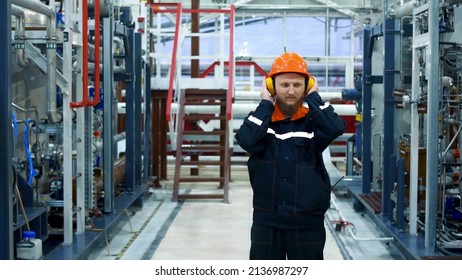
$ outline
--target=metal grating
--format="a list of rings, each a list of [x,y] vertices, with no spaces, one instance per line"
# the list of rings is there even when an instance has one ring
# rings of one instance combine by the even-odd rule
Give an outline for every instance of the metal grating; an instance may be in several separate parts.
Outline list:
[[[381,212],[382,208],[381,201],[381,196],[382,198],[381,192],[373,192],[369,194],[361,194],[359,195],[362,199],[368,203],[373,210],[375,214],[379,214]]]

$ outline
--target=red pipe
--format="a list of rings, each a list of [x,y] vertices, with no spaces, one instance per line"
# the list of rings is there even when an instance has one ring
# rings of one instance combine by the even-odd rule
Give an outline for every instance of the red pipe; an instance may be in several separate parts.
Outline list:
[[[168,92],[166,114],[167,121],[171,121],[171,107],[173,91],[173,86],[175,71],[177,51],[178,41],[179,27],[181,23],[181,12],[188,13],[197,13],[201,12],[206,13],[230,13],[230,44],[229,57],[230,61],[234,61],[234,36],[235,6],[231,5],[231,10],[217,9],[189,9],[181,10],[181,3],[149,3],[151,9],[156,13],[171,13],[173,9],[159,9],[160,6],[171,7],[176,6],[176,13],[175,34],[173,48],[172,60]],[[227,102],[227,117],[230,121],[232,112],[231,105],[232,105],[233,73],[234,69],[232,64],[229,64],[229,80]],[[212,67],[209,71],[211,71]]]
[[[172,68],[170,73],[169,86],[168,94],[167,98],[166,119],[168,123],[171,119],[171,110],[173,91],[173,86],[176,68],[177,52],[179,36],[179,30],[181,23],[181,19],[182,15],[181,10],[181,3],[178,3],[176,12],[175,33],[173,48],[172,59]]]
[[[173,47],[172,56],[171,69],[169,81],[169,86],[167,98],[166,115],[166,119],[168,123],[171,119],[171,111],[173,91],[173,86],[175,74],[176,66],[177,51],[179,36],[179,30],[181,23],[181,3],[153,3],[149,6],[155,13],[171,12],[172,9],[166,10],[158,10],[158,6],[162,5],[167,6],[171,6],[176,5],[176,12],[175,33]]]
[[[232,4],[230,8],[230,22],[229,27],[230,31],[230,35],[229,42],[230,40],[229,53],[229,57],[228,78],[228,83],[227,102],[226,106],[227,118],[229,120],[231,120],[232,114],[232,103],[233,81],[233,74],[234,68],[233,64],[234,60],[234,40],[235,10],[235,6]]]
[[[82,81],[83,85],[82,100],[79,102],[71,102],[70,105],[71,108],[82,107],[87,106],[89,101],[88,92],[88,4],[86,0],[82,0],[82,58]],[[100,1],[95,1],[98,2]]]
[[[100,1],[98,0],[94,2],[94,10],[95,24],[94,28],[95,32],[95,59],[94,64],[95,62],[94,79],[94,95],[93,100],[88,103],[88,106],[93,106],[97,105],[100,101]]]

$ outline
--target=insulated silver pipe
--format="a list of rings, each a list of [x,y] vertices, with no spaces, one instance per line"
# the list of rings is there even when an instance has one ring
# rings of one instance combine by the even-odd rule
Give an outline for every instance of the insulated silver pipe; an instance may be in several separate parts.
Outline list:
[[[30,63],[29,62],[25,55],[25,48],[24,44],[25,34],[25,15],[24,10],[19,7],[15,5],[11,5],[11,11],[12,15],[16,17],[15,24],[15,39],[14,37],[18,63],[22,66],[26,66]]]
[[[124,132],[114,135],[113,140],[114,143],[117,143],[121,141],[126,139],[126,132]]]
[[[121,74],[125,73],[125,67],[121,66],[114,66],[113,69],[113,73],[116,74]],[[90,73],[94,73],[95,68],[95,64],[93,62],[89,62],[88,65],[88,72]],[[100,64],[100,68],[102,72],[105,64]],[[76,69],[77,65],[75,64],[73,68]]]
[[[394,15],[395,19],[400,19],[406,16],[411,16],[413,10],[415,6],[416,8],[416,0],[412,0],[402,5],[396,7],[391,13]]]
[[[47,16],[47,47],[46,51],[47,63],[47,100],[48,120],[53,123],[61,121],[63,117],[57,112],[56,91],[56,43],[57,39],[56,30],[56,17],[54,9],[37,0],[12,0],[12,4],[16,5]]]

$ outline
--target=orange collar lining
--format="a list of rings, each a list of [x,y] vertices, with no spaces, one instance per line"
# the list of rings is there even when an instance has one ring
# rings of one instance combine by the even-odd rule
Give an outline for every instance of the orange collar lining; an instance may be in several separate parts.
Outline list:
[[[274,111],[272,115],[271,121],[273,122],[280,121],[286,119],[286,117],[282,112],[280,108],[276,102],[274,106],[275,106]],[[309,109],[303,106],[300,106],[293,116],[291,117],[291,121],[293,121],[297,119],[305,117],[308,114],[309,110]]]

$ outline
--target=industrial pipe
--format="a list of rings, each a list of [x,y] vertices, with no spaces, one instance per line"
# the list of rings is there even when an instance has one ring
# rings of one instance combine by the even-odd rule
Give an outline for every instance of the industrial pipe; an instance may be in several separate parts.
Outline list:
[[[11,5],[11,12],[16,19],[15,22],[16,23],[15,28],[15,46],[16,50],[17,58],[18,61],[21,66],[26,66],[29,64],[29,60],[26,58],[25,53],[25,47],[24,43],[25,35],[25,15],[24,10],[19,7],[15,5]]]
[[[86,105],[89,103],[88,76],[88,1],[81,1],[82,5],[82,29],[81,31],[82,37],[82,90],[83,88],[82,95],[82,100],[77,102],[71,102],[70,105],[72,108],[88,106]]]
[[[121,141],[126,139],[126,132],[124,132],[114,135],[113,140],[114,143],[117,143]]]
[[[258,103],[234,103],[232,106],[232,114],[236,120],[236,116],[247,116],[249,112],[254,111],[258,105]],[[205,106],[197,105],[192,106],[185,106],[185,113],[192,113],[215,114],[220,114],[220,106],[211,106],[203,105]],[[356,116],[356,106],[353,104],[331,104],[337,114],[341,116]],[[125,114],[126,102],[117,102],[118,114]],[[171,113],[176,113],[178,110],[178,103],[172,103],[171,108]]]
[[[56,43],[57,39],[56,28],[56,17],[54,9],[44,4],[37,0],[12,0],[12,4],[28,9],[47,16],[47,42],[46,47],[47,69],[47,100],[48,120],[53,123],[61,121],[63,117],[57,112],[56,91]]]
[[[260,100],[260,91],[235,91],[235,96],[234,96],[236,100]],[[324,101],[335,100],[343,100],[343,93],[341,92],[319,92],[319,94]]]
[[[121,74],[125,73],[125,67],[123,66],[113,66],[113,71],[111,71],[115,74]],[[88,72],[90,73],[94,73],[95,71],[95,64],[90,62],[88,64]],[[104,65],[102,64],[100,64],[100,71],[103,71],[104,69]],[[72,67],[75,69],[76,69],[76,67]]]
[[[258,105],[258,103],[253,104],[245,103],[234,103],[232,106],[233,115],[242,115],[247,116],[249,112],[254,111]],[[331,105],[339,116],[356,116],[356,106],[353,104],[331,104]],[[186,113],[205,113],[216,114],[220,113],[219,106],[202,106],[198,105],[196,106],[188,106],[184,109]],[[172,112],[177,112],[178,108],[178,103],[172,103]]]
[[[417,2],[416,0],[412,0],[402,5],[397,6],[393,11],[392,9],[392,14],[394,15],[395,19],[400,19],[406,16],[411,16],[414,8],[416,7]]]
[[[94,56],[95,62],[94,85],[94,96],[93,100],[88,105],[93,106],[97,105],[100,101],[100,2],[101,1],[97,0],[94,5],[94,16],[95,22],[94,26],[95,36],[95,46],[94,44],[95,49]],[[89,60],[85,61],[86,62]]]

